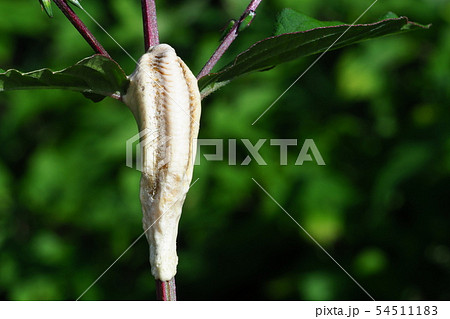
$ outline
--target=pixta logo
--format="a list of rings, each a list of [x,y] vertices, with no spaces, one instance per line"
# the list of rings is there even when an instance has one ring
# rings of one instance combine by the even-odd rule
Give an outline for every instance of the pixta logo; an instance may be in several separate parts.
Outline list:
[[[259,165],[267,165],[267,164],[260,152],[263,146],[275,147],[279,149],[279,165],[283,166],[288,165],[288,148],[297,146],[298,142],[297,139],[270,139],[270,143],[266,143],[268,139],[260,139],[254,144],[247,139],[242,139],[238,141],[242,144],[248,153],[242,162],[237,160],[237,146],[238,140],[234,139],[228,139],[227,142],[228,155],[227,160],[229,165],[238,165],[247,166],[253,160]],[[202,156],[201,151],[201,146],[213,146],[215,150],[214,153],[203,154],[203,157],[208,161],[224,161],[224,152],[225,144],[223,139],[198,139],[197,144],[197,153],[195,165],[200,165]],[[304,162],[315,161],[319,165],[326,165],[313,139],[305,139],[299,152],[294,165],[303,165]]]
[[[299,151],[298,139],[270,139],[269,142],[265,139],[259,139],[255,144],[247,139],[197,139],[197,150],[196,154],[195,165],[200,165],[202,160],[211,161],[227,161],[228,165],[234,166],[236,165],[247,166],[253,161],[258,165],[267,165],[266,161],[260,153],[262,147],[269,147],[276,148],[279,152],[279,165],[284,166],[288,165],[288,151],[292,151],[295,148],[296,159],[293,165],[302,165],[306,162],[314,162],[318,165],[326,165],[320,152],[313,139],[305,139]],[[127,140],[126,145],[126,166],[141,171],[144,166],[142,153],[160,148],[166,143],[170,141],[171,137],[161,137],[158,131],[152,131],[145,129]],[[245,149],[246,154],[243,160],[238,160],[238,145],[240,150]],[[157,165],[160,167],[166,164],[164,156]],[[206,148],[208,148],[209,153],[201,152]],[[226,148],[227,156],[223,155]]]

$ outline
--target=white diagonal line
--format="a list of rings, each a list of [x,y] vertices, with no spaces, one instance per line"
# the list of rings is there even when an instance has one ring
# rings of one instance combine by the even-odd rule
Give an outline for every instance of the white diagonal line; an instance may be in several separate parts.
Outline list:
[[[98,21],[94,18],[83,8],[80,9],[91,19],[91,20],[115,42],[125,54],[127,54],[136,64],[136,65],[140,66],[140,64],[137,60],[133,58],[133,56],[118,43],[113,36],[112,36],[102,27]],[[156,80],[152,78],[150,74],[149,75],[145,69],[143,69],[145,73],[149,76],[156,85],[161,88],[174,103],[200,127],[200,123],[193,118],[191,114],[188,114],[170,94],[166,91],[164,87],[159,84]]]
[[[348,277],[360,288],[374,301],[376,300],[357,282],[341,265],[340,265],[312,236],[285,210],[268,192],[253,178],[252,179],[264,192],[274,203],[276,203],[279,208],[285,212],[310,239],[327,255],[331,258]]]
[[[251,124],[252,126],[268,111],[297,83],[323,56],[324,55],[336,44],[360,19],[363,16],[373,7],[378,0],[375,0],[350,26],[323,52],[323,53],[319,55],[319,57],[315,59],[303,73],[284,91],[269,107],[265,109],[261,115]]]
[[[116,264],[118,260],[134,246],[145,234],[160,218],[170,211],[170,210],[173,205],[170,208],[159,217],[155,220],[155,222],[150,225],[141,235],[128,246],[123,252],[106,270],[88,287],[76,300],[77,301],[93,287],[106,273],[107,272]],[[200,179],[198,178],[190,185],[189,189]]]

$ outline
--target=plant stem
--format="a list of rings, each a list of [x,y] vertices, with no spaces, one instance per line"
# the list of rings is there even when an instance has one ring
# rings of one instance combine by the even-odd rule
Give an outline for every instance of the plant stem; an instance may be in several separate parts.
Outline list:
[[[106,57],[111,58],[108,53],[97,40],[89,30],[72,9],[68,6],[64,0],[53,0],[59,8],[79,32],[92,48],[95,52]]]
[[[157,20],[156,11],[155,0],[141,0],[142,11],[143,19],[144,34],[145,46],[146,53],[151,45],[152,46],[159,44],[159,38]]]
[[[196,78],[199,79],[206,75],[210,73],[213,68],[235,39],[238,35],[238,30],[240,25],[243,21],[251,12],[255,12],[257,8],[260,4],[262,0],[252,0],[238,21],[234,25],[229,32],[225,37],[219,46],[200,72]]]
[[[169,281],[164,281],[156,280],[156,288],[157,300],[160,301],[176,301],[176,292],[175,277],[174,277]]]

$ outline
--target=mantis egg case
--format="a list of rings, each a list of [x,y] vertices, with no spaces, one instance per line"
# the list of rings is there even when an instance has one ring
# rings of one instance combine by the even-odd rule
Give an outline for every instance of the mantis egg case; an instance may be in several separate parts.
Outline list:
[[[174,49],[166,44],[160,44],[149,48],[148,52],[141,57],[133,74],[129,77],[130,83],[127,93],[122,99],[132,111],[138,124],[141,137],[142,175],[140,185],[140,197],[143,213],[143,224],[150,247],[150,260],[153,277],[162,281],[167,281],[175,277],[178,260],[176,252],[176,240],[183,204],[192,179],[200,117],[201,105],[201,100],[196,78],[185,64],[176,54]]]

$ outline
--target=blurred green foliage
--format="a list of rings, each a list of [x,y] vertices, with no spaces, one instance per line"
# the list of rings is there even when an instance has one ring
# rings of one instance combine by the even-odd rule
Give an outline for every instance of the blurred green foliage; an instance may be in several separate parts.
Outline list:
[[[298,138],[300,146],[290,148],[287,166],[279,166],[279,148],[264,146],[261,152],[268,165],[229,166],[226,162],[206,162],[195,168],[195,178],[201,178],[188,194],[179,232],[178,294],[180,300],[365,300],[369,299],[251,179],[255,179],[377,300],[450,299],[450,244],[448,235],[450,198],[450,119],[448,110],[450,98],[450,2],[443,0],[402,0],[376,4],[361,20],[370,23],[390,10],[421,23],[433,23],[432,29],[378,39],[326,54],[255,126],[250,124],[308,67],[315,57],[279,66],[272,70],[241,78],[204,100],[200,138],[246,139]],[[0,297],[9,300],[76,299],[142,232],[138,193],[139,172],[125,166],[125,141],[138,132],[132,115],[121,103],[107,99],[96,105],[77,93],[57,90],[8,92],[0,95]],[[58,10],[51,21],[40,9],[38,1],[0,1],[0,65],[2,69],[15,68],[26,71],[44,67],[62,69],[93,53]],[[173,1],[157,1],[161,41],[170,43],[196,74],[216,47],[223,26],[240,15],[247,3],[238,0],[208,1],[197,0]],[[271,34],[277,12],[286,6],[323,20],[353,21],[371,3],[364,1],[265,0],[250,28],[242,33],[221,62],[221,66],[251,44]],[[154,282],[149,271],[147,242],[143,239],[131,248],[82,299],[87,300],[154,300]],[[83,6],[137,59],[143,52],[140,1],[83,1]],[[131,74],[135,63],[127,56],[82,13],[77,11],[109,52]],[[305,138],[313,138],[327,165],[320,167],[309,161],[300,166],[293,165]],[[239,156],[243,159],[248,153],[238,144]]]

